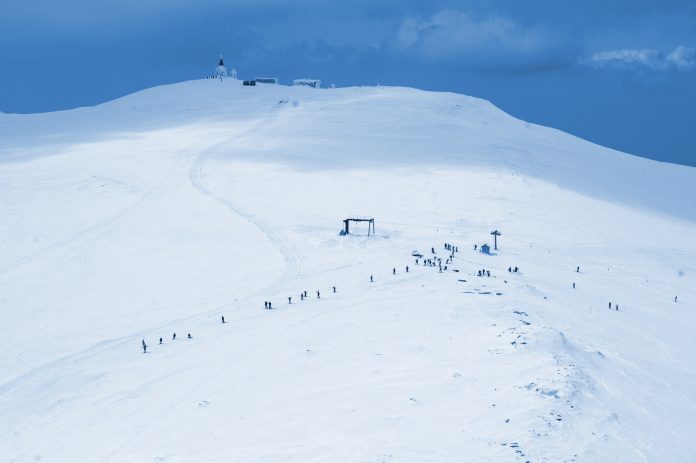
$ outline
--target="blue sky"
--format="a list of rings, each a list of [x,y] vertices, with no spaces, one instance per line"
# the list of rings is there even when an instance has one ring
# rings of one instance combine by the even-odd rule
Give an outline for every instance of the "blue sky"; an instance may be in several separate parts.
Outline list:
[[[696,0],[475,0],[469,1],[361,0],[324,2],[264,0],[1,0],[0,5],[0,112],[40,112],[99,103],[146,87],[200,77],[211,71],[220,52],[242,78],[269,74],[287,82],[296,77],[311,76],[339,86],[368,84],[401,85],[462,93],[486,98],[506,111],[528,121],[553,126],[604,145],[651,158],[696,166],[694,131],[696,124]]]

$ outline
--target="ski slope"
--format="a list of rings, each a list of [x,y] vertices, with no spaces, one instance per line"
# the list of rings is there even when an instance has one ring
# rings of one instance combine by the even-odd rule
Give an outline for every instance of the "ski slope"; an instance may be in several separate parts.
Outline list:
[[[202,80],[150,89],[95,107],[35,115],[0,114],[0,308],[0,461],[15,462],[406,462],[605,462],[692,461],[696,390],[696,169],[638,158],[511,117],[484,100],[461,95],[388,87],[315,89],[269,85],[242,87],[239,81]],[[366,227],[351,225],[351,236],[338,236],[343,219],[354,214],[375,217],[376,236],[366,236]],[[416,264],[412,251],[447,262],[446,242],[459,247],[446,270]],[[499,249],[486,256],[472,248],[492,241],[492,229],[500,229]]]

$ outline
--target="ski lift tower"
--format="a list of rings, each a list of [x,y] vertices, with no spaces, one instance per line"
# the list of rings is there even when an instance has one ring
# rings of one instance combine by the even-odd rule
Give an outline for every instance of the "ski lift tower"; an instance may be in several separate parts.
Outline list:
[[[490,234],[494,236],[494,249],[497,250],[497,237],[502,235],[501,234],[497,229],[493,231]]]

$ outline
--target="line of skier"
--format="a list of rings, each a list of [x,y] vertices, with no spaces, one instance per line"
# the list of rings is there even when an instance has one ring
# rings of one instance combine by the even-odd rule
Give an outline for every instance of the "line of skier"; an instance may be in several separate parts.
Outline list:
[[[438,267],[440,272],[447,270],[447,266],[452,263],[456,253],[458,252],[458,247],[448,243],[444,243],[444,249],[450,251],[450,255],[446,258],[444,267],[440,257],[436,257],[426,258],[422,256],[416,257],[415,262],[417,266],[421,265],[422,258],[422,265],[428,267]],[[490,271],[483,268],[478,270],[476,274],[480,277],[491,277]],[[609,301],[608,308],[619,312],[619,305]],[[300,300],[303,301],[308,298],[308,291],[305,290],[300,293]],[[264,305],[265,309],[273,309],[272,301],[264,301]],[[507,268],[509,273],[517,273],[520,268],[511,266]],[[143,338],[141,344],[142,345],[143,353],[147,353],[148,346]],[[317,289],[316,294],[317,299],[321,299],[321,292]],[[224,315],[221,315],[221,323],[225,325],[226,321]],[[395,266],[392,269],[392,275],[397,275],[397,270]],[[337,292],[336,286],[332,286],[332,294]],[[292,296],[288,296],[288,304],[292,304]],[[172,337],[172,341],[176,340],[177,335],[173,332]],[[405,273],[409,273],[409,266],[405,265]],[[374,282],[374,275],[370,274],[370,282]],[[164,341],[160,336],[158,344],[162,345]],[[193,339],[191,334],[187,332],[187,339]],[[580,266],[576,266],[576,273],[580,273]],[[431,247],[431,253],[436,254],[434,247]],[[576,289],[576,284],[574,281],[571,286]],[[678,302],[678,297],[674,296],[674,302]]]
[[[309,298],[307,289],[300,293],[300,300],[303,301]],[[265,309],[274,309],[271,301],[264,301],[264,305]],[[321,293],[318,289],[316,292],[316,299],[321,299]],[[293,304],[292,303],[292,295],[287,298],[289,305]],[[332,293],[338,293],[335,284],[332,288]]]
[[[141,343],[142,347],[143,353],[147,353],[148,346],[145,340],[143,338]],[[172,341],[176,340],[177,334],[176,336],[176,332],[174,332],[172,336]],[[162,345],[164,341],[162,337],[159,337],[159,345]],[[192,335],[189,332],[187,335],[187,339],[193,339]],[[224,319],[224,315],[222,318],[223,319],[223,323],[225,323]]]

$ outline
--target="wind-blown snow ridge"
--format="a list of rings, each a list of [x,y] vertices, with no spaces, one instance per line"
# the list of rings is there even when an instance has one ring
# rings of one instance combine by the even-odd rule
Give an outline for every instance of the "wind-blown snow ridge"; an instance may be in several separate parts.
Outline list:
[[[4,461],[366,461],[688,461],[696,402],[696,368],[693,363],[696,317],[696,169],[654,162],[609,150],[557,131],[514,119],[484,100],[460,95],[387,87],[314,90],[270,85],[243,88],[238,82],[205,80],[154,88],[95,107],[37,115],[0,115],[0,306],[7,331],[0,339],[0,450]],[[356,225],[347,237],[337,236],[343,219],[353,213],[376,218],[377,236]],[[477,251],[494,228],[502,231],[498,249],[486,256]]]

